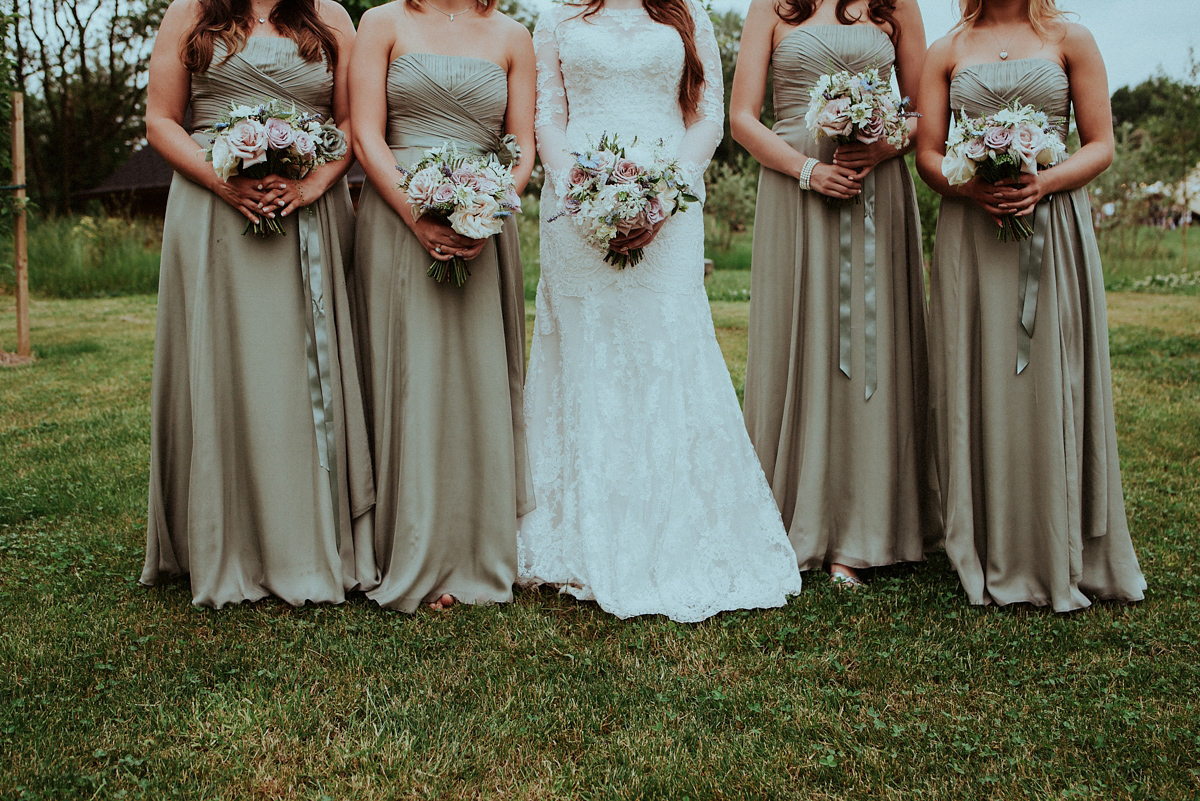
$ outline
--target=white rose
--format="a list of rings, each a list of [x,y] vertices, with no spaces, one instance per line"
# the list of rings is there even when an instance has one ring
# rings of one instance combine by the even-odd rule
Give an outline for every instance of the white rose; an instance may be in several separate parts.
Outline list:
[[[450,216],[449,221],[452,227],[456,232],[473,239],[483,239],[498,233],[503,228],[503,219],[496,216],[500,209],[499,204],[491,197],[479,195],[471,205],[458,208]]]
[[[226,136],[219,135],[214,138],[212,145],[212,164],[217,175],[223,182],[227,182],[231,176],[237,172],[239,160],[233,153]]]
[[[960,149],[955,148],[946,153],[942,162],[941,169],[949,184],[953,186],[964,185],[975,175],[976,166],[974,162],[964,156]]]

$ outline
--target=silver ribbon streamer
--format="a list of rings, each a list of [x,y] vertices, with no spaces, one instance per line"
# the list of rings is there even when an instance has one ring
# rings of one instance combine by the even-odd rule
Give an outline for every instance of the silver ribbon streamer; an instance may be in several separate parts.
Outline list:
[[[1047,198],[1038,204],[1034,216],[1032,236],[1021,242],[1019,263],[1018,304],[1019,321],[1016,372],[1020,375],[1029,363],[1035,325],[1040,276],[1050,218],[1050,207],[1051,199]]]
[[[877,314],[876,273],[875,177],[873,170],[865,177],[862,193],[862,203],[864,222],[864,323],[865,399],[869,400],[877,387]],[[839,208],[840,258],[839,285],[839,369],[847,378],[851,378],[852,279],[853,263],[853,204],[846,202]]]
[[[338,477],[335,467],[336,451],[331,370],[330,339],[323,290],[323,268],[320,238],[320,224],[311,208],[297,215],[301,269],[306,298],[310,308],[310,315],[306,323],[306,348],[310,393],[319,462],[329,475],[334,514],[335,527],[340,528]]]

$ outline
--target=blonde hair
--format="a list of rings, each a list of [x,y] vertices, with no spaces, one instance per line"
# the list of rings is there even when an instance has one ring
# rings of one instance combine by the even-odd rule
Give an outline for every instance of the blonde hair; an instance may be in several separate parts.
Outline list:
[[[1064,20],[1068,13],[1057,7],[1056,0],[1027,0],[1028,22],[1041,39],[1045,39],[1049,32],[1047,24]],[[959,0],[961,18],[956,28],[967,29],[973,27],[981,17],[986,0]]]

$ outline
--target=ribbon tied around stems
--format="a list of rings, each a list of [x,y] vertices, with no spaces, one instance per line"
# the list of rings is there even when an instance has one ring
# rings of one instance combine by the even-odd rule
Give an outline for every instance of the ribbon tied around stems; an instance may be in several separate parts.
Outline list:
[[[324,296],[324,269],[320,233],[320,223],[311,205],[305,212],[297,215],[301,271],[304,293],[310,312],[306,320],[306,352],[310,394],[319,463],[329,476],[335,531],[340,527],[338,480],[336,468],[336,451],[329,325]],[[325,199],[320,197],[314,204],[323,206]]]
[[[862,192],[862,202],[864,230],[864,265],[863,274],[864,324],[865,400],[870,400],[877,387],[877,328],[875,188],[875,175],[873,171],[865,175]],[[843,201],[839,210],[839,231],[840,259],[839,282],[839,369],[847,378],[851,378],[851,338],[853,279],[853,221],[855,204]]]
[[[1040,276],[1050,219],[1051,198],[1045,198],[1038,204],[1034,214],[1033,235],[1020,243],[1018,290],[1018,334],[1016,372],[1020,375],[1030,362],[1031,348],[1035,325]]]

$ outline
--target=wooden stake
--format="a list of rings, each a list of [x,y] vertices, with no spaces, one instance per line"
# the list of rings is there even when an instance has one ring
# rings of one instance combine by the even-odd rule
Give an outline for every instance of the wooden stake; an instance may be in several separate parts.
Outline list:
[[[17,353],[19,357],[31,358],[26,213],[26,191],[23,187],[26,180],[23,105],[23,93],[12,92],[12,148],[13,184],[20,187],[15,193],[17,209],[14,237],[15,259],[17,333]]]

